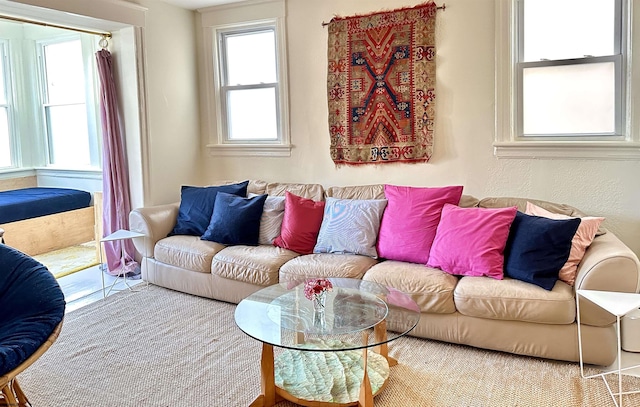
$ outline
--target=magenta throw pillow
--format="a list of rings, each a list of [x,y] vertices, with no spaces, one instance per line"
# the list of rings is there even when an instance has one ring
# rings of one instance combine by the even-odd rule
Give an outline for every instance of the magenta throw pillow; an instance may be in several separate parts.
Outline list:
[[[315,201],[291,194],[288,190],[285,194],[285,206],[283,219],[280,234],[272,243],[276,246],[294,251],[301,254],[312,254],[315,246],[323,218],[325,203],[321,201]]]
[[[443,207],[441,220],[432,246],[427,266],[441,269],[445,272],[453,275],[474,276],[485,276],[501,280],[504,275],[504,252],[511,225],[516,215],[517,207],[499,208],[462,208],[448,204]]]
[[[388,203],[382,218],[378,238],[377,249],[379,257],[389,259],[423,264],[427,262],[441,214],[442,209],[445,204],[457,205],[461,198],[463,186],[456,186],[425,188],[385,185],[384,190]]]

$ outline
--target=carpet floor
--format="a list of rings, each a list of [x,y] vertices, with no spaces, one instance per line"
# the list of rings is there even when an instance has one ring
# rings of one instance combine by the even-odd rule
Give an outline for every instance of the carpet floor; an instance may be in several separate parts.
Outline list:
[[[181,406],[233,407],[248,406],[260,392],[259,372],[260,344],[240,331],[234,323],[234,305],[183,294],[155,286],[136,292],[122,292],[67,314],[60,338],[38,361],[19,376],[22,387],[34,406],[79,407],[134,407],[145,406],[158,407]],[[578,364],[551,361],[414,338],[406,337],[390,343],[390,354],[400,362],[392,368],[388,386],[374,399],[375,407],[490,406],[609,406],[613,403],[601,379],[581,379]],[[624,377],[624,384],[640,390],[640,378]],[[630,396],[624,400],[626,406],[640,406],[640,397]],[[293,407],[292,403],[282,402],[277,407]]]

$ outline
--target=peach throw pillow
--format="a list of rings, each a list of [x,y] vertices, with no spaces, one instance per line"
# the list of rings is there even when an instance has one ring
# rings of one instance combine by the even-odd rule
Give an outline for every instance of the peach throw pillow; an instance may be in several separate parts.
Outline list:
[[[559,273],[559,279],[573,287],[577,272],[577,268],[584,255],[586,250],[593,240],[601,223],[606,219],[602,217],[581,217],[581,222],[573,238],[570,252],[568,260],[561,269]],[[526,210],[526,214],[554,219],[570,219],[570,216],[553,213],[531,203],[527,201]]]

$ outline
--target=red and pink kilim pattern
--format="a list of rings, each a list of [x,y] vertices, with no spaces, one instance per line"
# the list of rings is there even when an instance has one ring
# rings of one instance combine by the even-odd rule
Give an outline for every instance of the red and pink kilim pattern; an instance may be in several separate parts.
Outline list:
[[[435,30],[436,3],[430,2],[410,8],[361,16],[333,19],[329,25],[328,52],[328,91],[329,125],[331,139],[330,156],[337,165],[400,162],[424,162],[429,160],[432,150],[435,109]]]

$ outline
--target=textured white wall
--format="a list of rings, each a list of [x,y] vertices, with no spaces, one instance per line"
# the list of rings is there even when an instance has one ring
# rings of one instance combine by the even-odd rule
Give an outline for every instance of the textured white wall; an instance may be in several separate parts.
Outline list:
[[[257,178],[273,181],[319,182],[326,186],[374,183],[390,183],[419,186],[464,185],[466,193],[477,197],[510,196],[535,198],[570,204],[590,214],[608,217],[605,226],[611,229],[636,252],[640,255],[640,161],[558,160],[497,160],[493,154],[492,143],[494,139],[494,0],[447,0],[445,12],[439,11],[437,26],[437,107],[434,153],[430,162],[425,164],[396,164],[336,168],[330,158],[327,118],[326,78],[327,30],[320,25],[335,15],[351,15],[401,7],[416,4],[421,1],[393,0],[325,0],[321,1],[287,0],[287,13],[291,138],[295,147],[290,158],[273,158],[211,157],[205,155],[204,173],[208,175],[207,182],[223,179]]]
[[[144,33],[144,46],[146,63],[147,115],[149,131],[149,200],[148,205],[178,200],[181,184],[197,184],[203,182],[200,176],[202,172],[198,98],[198,84],[195,29],[195,13],[155,0],[138,0],[137,3],[148,8]]]

